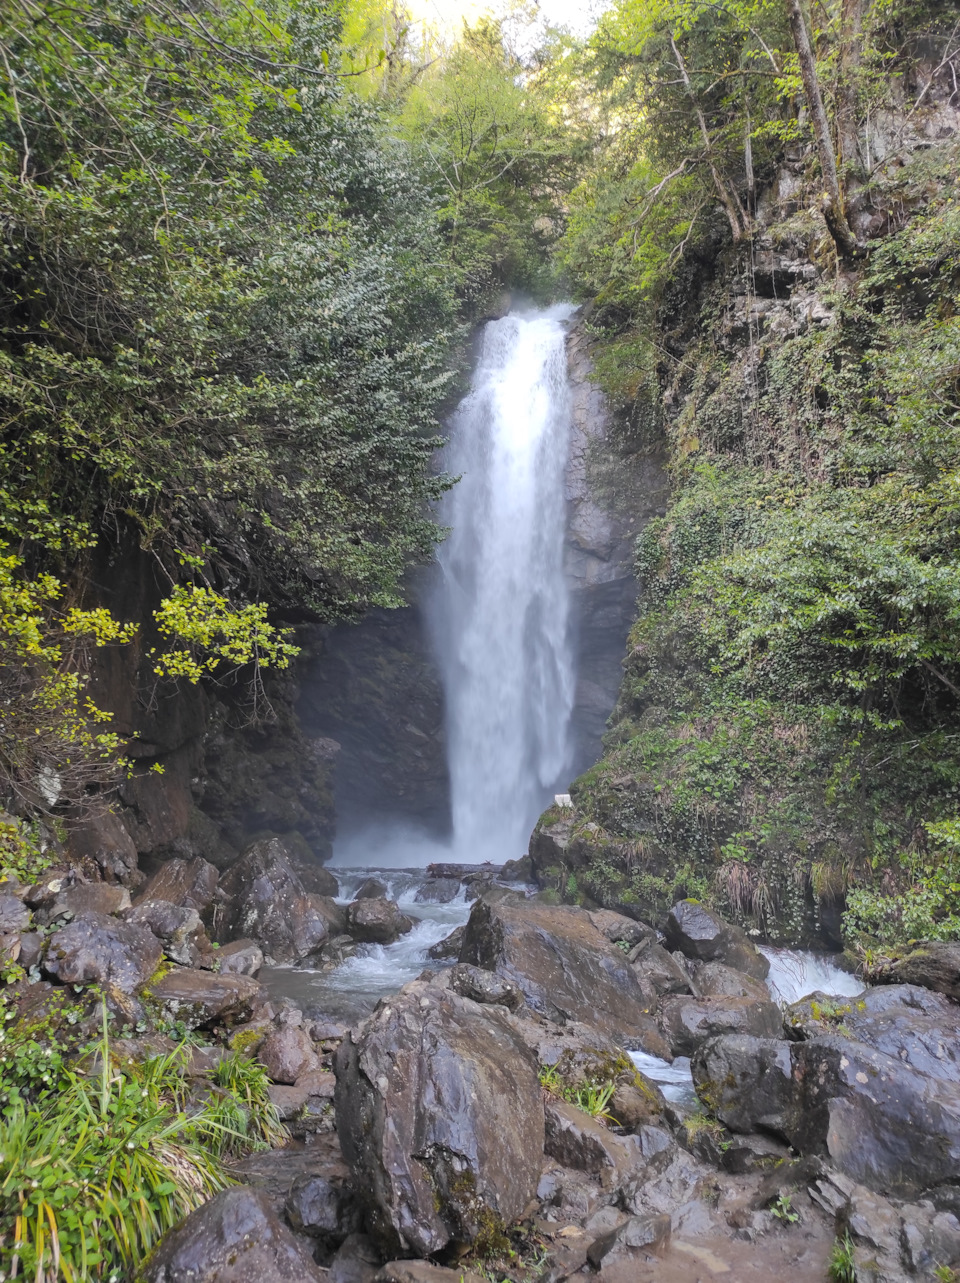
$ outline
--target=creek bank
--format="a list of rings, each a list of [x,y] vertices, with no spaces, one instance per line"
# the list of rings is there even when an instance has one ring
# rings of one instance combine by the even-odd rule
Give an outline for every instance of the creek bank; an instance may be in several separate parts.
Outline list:
[[[174,964],[168,953],[146,982],[103,985],[117,1020],[196,1029],[206,1045],[193,1054],[196,1091],[231,1048],[256,1057],[271,1079],[270,1095],[292,1141],[234,1164],[234,1174],[250,1188],[208,1202],[163,1241],[143,1275],[153,1283],[185,1278],[219,1283],[231,1252],[263,1280],[314,1277],[345,1283],[438,1283],[493,1261],[499,1277],[526,1280],[535,1260],[555,1283],[575,1275],[611,1283],[694,1279],[721,1269],[745,1281],[775,1269],[790,1280],[822,1280],[835,1239],[848,1234],[861,1277],[895,1283],[960,1264],[960,1099],[955,1101],[960,1010],[949,996],[916,986],[882,986],[851,999],[815,994],[780,1011],[757,974],[767,961],[740,931],[697,906],[676,904],[664,932],[617,913],[543,904],[483,877],[452,966],[428,968],[352,1029],[265,993],[254,976]],[[206,904],[176,919],[187,927],[218,903],[219,881],[184,862],[137,905],[114,893],[112,914],[92,883],[78,897],[66,874],[30,888],[11,885],[0,908],[11,934],[37,935],[37,917],[76,915],[45,939],[46,957],[69,926],[109,924],[109,950],[119,926],[149,933],[159,956],[190,941],[204,959],[230,947],[201,949],[196,926],[182,938],[154,894],[164,884],[175,898]],[[699,1108],[670,1099],[630,1058],[630,1047],[658,1048],[667,1062],[681,1046],[692,1053]],[[41,979],[7,986],[5,1000],[21,1010],[49,1004],[58,988]],[[162,1046],[154,1034],[126,1039],[123,1053],[143,1057]],[[761,1035],[727,1027],[732,1010],[754,1013]],[[235,955],[265,949],[272,926],[260,941],[236,941]],[[591,1010],[586,985],[609,995]],[[273,848],[285,878],[296,863]],[[244,857],[259,867],[267,853],[262,845]],[[352,905],[391,903],[376,893]]]

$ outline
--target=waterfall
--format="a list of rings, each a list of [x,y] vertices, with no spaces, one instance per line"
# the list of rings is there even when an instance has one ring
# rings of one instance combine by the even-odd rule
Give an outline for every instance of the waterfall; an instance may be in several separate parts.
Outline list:
[[[451,531],[439,554],[442,575],[430,605],[431,623],[445,690],[454,856],[464,861],[502,861],[522,855],[535,820],[563,779],[570,762],[569,729],[576,680],[569,628],[569,596],[563,573],[565,514],[564,483],[570,413],[563,323],[574,309],[564,304],[544,311],[517,313],[487,324],[471,390],[454,416],[445,466],[462,480],[446,496],[440,519]]]

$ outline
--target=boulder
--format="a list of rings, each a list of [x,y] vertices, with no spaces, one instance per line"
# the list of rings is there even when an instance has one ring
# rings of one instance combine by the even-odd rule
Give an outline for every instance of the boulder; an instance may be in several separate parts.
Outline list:
[[[214,960],[212,946],[196,909],[178,906],[166,901],[150,899],[142,900],[125,914],[126,920],[140,924],[151,930],[163,942],[165,955],[176,963],[192,967],[205,966],[212,967]]]
[[[462,884],[458,878],[429,878],[418,889],[415,896],[416,903],[449,903],[457,898]]]
[[[356,1233],[347,1236],[338,1248],[331,1260],[327,1274],[327,1283],[373,1283],[382,1262],[383,1258],[374,1240],[366,1234]]]
[[[676,958],[655,940],[642,940],[630,952],[628,959],[644,990],[657,997],[666,994],[693,994],[694,988],[690,975]]]
[[[131,886],[135,886],[144,879],[138,869],[137,849],[128,831],[118,816],[110,811],[88,820],[70,833],[68,843],[70,856],[79,863],[90,859],[98,865],[107,879]]]
[[[543,1107],[535,1060],[497,1007],[481,1007],[457,995],[414,981],[392,999],[384,1000],[355,1036],[347,1034],[336,1054],[336,1121],[343,1152],[352,1170],[354,1187],[368,1203],[368,1228],[396,1256],[399,1250],[425,1257],[451,1244],[468,1244],[493,1227],[507,1225],[521,1215],[536,1191],[543,1149]]]
[[[31,911],[18,896],[3,894],[0,898],[0,934],[7,935],[19,934],[29,929],[31,921]]]
[[[770,1001],[770,992],[763,981],[719,962],[706,962],[693,967],[693,979],[699,996],[704,998],[713,997],[741,997],[763,1002]]]
[[[329,899],[333,899],[339,895],[339,881],[333,873],[317,861],[300,858],[293,861],[294,870],[304,888],[309,895]]]
[[[624,1263],[628,1268],[632,1262],[645,1259],[668,1242],[671,1234],[671,1221],[669,1215],[658,1214],[646,1216],[631,1217],[621,1225],[598,1238],[588,1247],[587,1258],[594,1267],[607,1275],[610,1265]]]
[[[48,922],[61,917],[77,918],[92,913],[108,915],[118,914],[130,908],[131,899],[129,890],[123,886],[105,883],[78,883],[72,886],[62,888],[46,911],[46,918]]]
[[[256,977],[264,962],[263,952],[253,940],[240,939],[220,947],[216,954],[219,971],[225,974],[235,974]]]
[[[523,995],[517,986],[503,979],[494,973],[468,964],[460,963],[453,967],[449,974],[449,986],[454,992],[479,1004],[496,1004],[515,1011],[524,1004]]]
[[[872,970],[868,978],[873,982],[884,984],[903,984],[920,986],[946,995],[960,1001],[960,942],[939,941],[924,943],[915,949]]]
[[[640,1139],[634,1135],[620,1136],[608,1129],[602,1122],[575,1106],[562,1100],[550,1098],[544,1105],[545,1131],[544,1152],[564,1167],[584,1172],[597,1180],[603,1190],[610,1191],[618,1189],[630,1172],[644,1162]]]
[[[485,1283],[486,1277],[469,1270],[458,1269],[453,1270],[425,1261],[403,1260],[388,1263],[381,1268],[375,1278],[374,1283]]]
[[[354,901],[366,899],[387,899],[388,891],[387,885],[381,880],[375,877],[370,877],[363,882],[353,896]]]
[[[802,1154],[826,1155],[837,1169],[871,1189],[903,1197],[954,1179],[960,1167],[960,1086],[951,1081],[931,1077],[865,1044],[834,1036],[792,1043],[736,1035],[721,1037],[704,1044],[693,1058],[693,1077],[699,1095],[731,1130],[742,1132],[762,1130],[783,1138]]]
[[[20,945],[20,951],[17,961],[27,971],[40,964],[45,941],[43,936],[38,932],[25,932],[18,937]]]
[[[161,942],[146,927],[121,920],[106,914],[89,913],[63,927],[51,937],[43,963],[44,971],[63,984],[101,984],[113,986],[124,993],[131,993],[142,985],[157,969],[163,953]]]
[[[214,911],[214,935],[223,942],[241,936],[254,939],[274,961],[284,963],[295,962],[318,951],[328,936],[327,924],[312,902],[295,872],[283,844],[274,838],[253,843],[221,878],[220,889],[224,898]]]
[[[622,950],[611,944],[584,910],[532,902],[502,901],[494,904],[483,898],[472,908],[459,961],[493,971],[518,986],[530,1008],[557,1022],[580,1021],[627,1046],[638,1047],[660,1056],[665,1045],[650,1014],[641,987]]]
[[[702,1045],[692,1058],[691,1068],[695,1089],[702,1102],[733,1131],[743,1133],[763,1130],[788,1140],[797,1123],[792,1113],[797,1108],[789,1044],[777,1039],[735,1034],[715,1038]]]
[[[221,1024],[231,1026],[249,1020],[252,1010],[266,996],[256,980],[244,975],[224,974],[186,968],[173,968],[154,983],[144,995],[160,1004],[168,1017],[182,1021],[191,1029]]]
[[[198,857],[187,861],[177,857],[163,863],[157,872],[148,880],[135,901],[137,905],[149,900],[161,900],[186,908],[192,908],[202,915],[213,900],[217,889],[219,874],[215,866]]]
[[[328,939],[332,940],[346,933],[346,907],[330,897],[308,893],[308,899],[311,906],[321,917],[326,925],[328,933]]]
[[[143,1283],[321,1283],[326,1275],[314,1263],[309,1251],[280,1220],[263,1192],[241,1186],[223,1191],[193,1212],[165,1237],[142,1269]]]
[[[358,1233],[362,1228],[362,1209],[354,1194],[344,1182],[319,1174],[299,1177],[293,1184],[286,1199],[285,1214],[291,1226],[297,1231],[318,1239],[327,1247],[338,1247],[348,1235]]]
[[[460,925],[448,936],[431,947],[427,951],[428,957],[434,960],[443,960],[459,957],[461,951],[466,928]]]
[[[354,901],[346,909],[347,931],[359,942],[366,943],[389,944],[411,930],[414,924],[413,920],[403,915],[394,902],[383,898],[365,898]]]
[[[511,1026],[535,1057],[537,1064],[558,1067],[571,1084],[592,1076],[609,1077],[610,1067],[622,1057],[626,1060],[625,1054],[613,1040],[592,1027],[574,1022],[560,1025],[525,1009],[508,1016]]]
[[[292,1085],[308,1071],[318,1069],[320,1063],[310,1036],[304,1029],[286,1025],[270,1032],[259,1047],[257,1054],[259,1060],[274,1083]]]
[[[662,998],[660,1017],[661,1028],[674,1056],[690,1056],[702,1042],[716,1035],[742,1033],[761,1038],[775,1038],[781,1033],[782,1017],[779,1007],[768,999],[760,1001],[747,997],[718,997],[696,998],[680,994]]]
[[[601,909],[588,912],[590,919],[600,932],[612,943],[621,943],[634,947],[644,943],[657,943],[658,939],[656,931],[648,925],[610,910]]]
[[[784,1025],[789,1037],[802,1040],[838,1034],[872,1047],[925,1074],[960,1083],[960,1010],[951,1000],[936,992],[916,986],[903,985],[868,989],[860,997],[840,999],[817,993],[790,1006],[784,1014]]]
[[[718,961],[763,981],[769,972],[769,962],[747,938],[742,929],[728,923],[697,901],[688,899],[679,902],[671,909],[667,919],[665,934],[668,948],[679,950],[685,957],[702,961]]]

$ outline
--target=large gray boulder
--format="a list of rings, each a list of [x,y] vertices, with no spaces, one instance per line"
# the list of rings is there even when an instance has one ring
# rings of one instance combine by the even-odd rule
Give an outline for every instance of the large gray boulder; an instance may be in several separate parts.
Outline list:
[[[909,952],[871,971],[870,976],[871,981],[886,984],[905,984],[921,986],[941,993],[960,1001],[960,942],[937,942],[925,942]]]
[[[699,1049],[692,1064],[695,1085],[701,1098],[731,1130],[741,1132],[766,1131],[783,1138],[802,1154],[826,1154],[837,1169],[871,1189],[905,1198],[939,1184],[955,1182],[960,1168],[960,1084],[924,1074],[893,1057],[850,1039],[834,1036],[793,1043],[736,1035],[716,1038]]]
[[[674,1056],[690,1056],[706,1039],[723,1034],[744,1033],[758,1037],[775,1038],[781,1033],[782,1017],[779,1007],[768,999],[762,1000],[739,996],[698,998],[682,995],[673,995],[662,998],[660,1020],[661,1028]]]
[[[628,1047],[638,1047],[655,1054],[669,1053],[650,1013],[650,1007],[625,953],[610,942],[584,910],[511,899],[493,903],[482,897],[471,911],[459,960],[495,972],[518,987],[530,1008],[556,1022],[580,1021]]]
[[[668,949],[680,951],[687,958],[703,961],[717,961],[762,980],[769,974],[769,962],[749,940],[742,929],[729,923],[697,901],[688,899],[679,902],[670,910],[665,927],[665,935]]]
[[[394,902],[380,897],[369,897],[356,900],[346,908],[346,930],[355,940],[364,943],[390,944],[413,928],[413,920],[402,913]]]
[[[506,1014],[421,982],[413,982],[392,999],[384,1000],[356,1034],[345,1037],[336,1055],[336,1120],[341,1146],[352,1171],[352,1185],[368,1204],[368,1226],[389,1253],[428,1256],[452,1244],[465,1244],[518,1218],[535,1194],[543,1155],[544,1115],[535,1059],[510,1027]]]
[[[142,985],[156,971],[163,952],[161,943],[151,931],[142,925],[122,921],[108,914],[90,913],[71,922],[51,936],[43,964],[44,970],[62,984],[101,984],[113,986],[125,993],[131,993]]]
[[[143,1283],[322,1283],[326,1274],[316,1266],[308,1249],[280,1220],[265,1193],[241,1186],[222,1192],[193,1212],[163,1239],[142,1270]]]
[[[148,927],[162,942],[166,956],[173,961],[182,965],[194,967],[214,965],[213,950],[205,929],[202,924],[197,910],[191,907],[179,906],[167,901],[150,899],[140,902],[124,914],[126,920]]]
[[[784,1014],[784,1026],[789,1036],[799,1041],[838,1034],[869,1046],[922,1073],[960,1083],[960,1010],[954,1002],[940,994],[917,986],[904,985],[869,989],[858,997],[837,999],[820,993],[812,995],[790,1006]]]
[[[220,879],[222,901],[215,908],[213,922],[214,936],[222,942],[241,936],[254,939],[274,961],[284,963],[295,962],[316,953],[328,937],[328,928],[324,917],[314,905],[294,869],[284,845],[277,839],[267,839],[252,844]]]
[[[220,1025],[232,1026],[248,1020],[254,1007],[266,997],[265,992],[254,978],[239,974],[222,974],[209,971],[178,967],[170,970],[143,992],[144,996],[159,1004],[169,1018],[180,1020],[191,1029]]]
[[[149,900],[161,900],[186,908],[191,908],[202,914],[214,900],[219,878],[218,870],[211,864],[199,857],[189,861],[179,858],[171,859],[163,863],[142,889],[135,902],[137,905]]]

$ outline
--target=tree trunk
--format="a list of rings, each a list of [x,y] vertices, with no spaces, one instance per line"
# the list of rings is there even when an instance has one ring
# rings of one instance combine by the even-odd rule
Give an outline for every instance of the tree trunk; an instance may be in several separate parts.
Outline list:
[[[845,179],[848,183],[852,174],[860,169],[857,123],[857,78],[861,60],[862,31],[866,0],[842,0],[840,56],[840,76],[837,109],[837,120],[840,156]]]
[[[705,119],[688,74],[685,63],[674,39],[671,36],[671,43],[683,82],[696,114],[707,160],[714,183],[730,224],[734,242],[740,242],[744,233],[735,201],[726,186],[713,160],[711,141]]]
[[[815,57],[799,0],[785,0],[787,16],[797,50],[802,81],[813,128],[824,184],[821,206],[828,228],[841,256],[852,257],[858,252],[859,247],[847,220],[837,174],[836,160],[829,126],[817,75]]]

